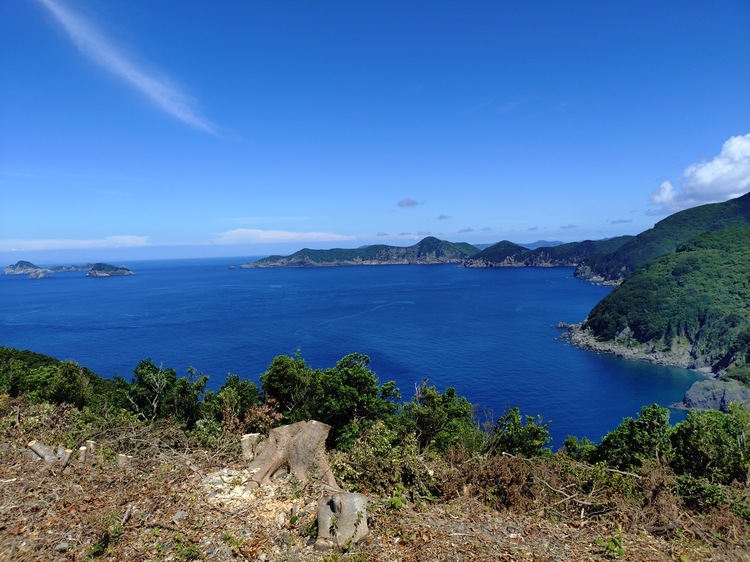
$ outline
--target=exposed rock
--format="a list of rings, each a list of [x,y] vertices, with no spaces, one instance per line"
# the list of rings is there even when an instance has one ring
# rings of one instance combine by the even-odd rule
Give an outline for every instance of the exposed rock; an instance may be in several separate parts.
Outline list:
[[[636,345],[628,336],[627,329],[617,335],[614,340],[600,341],[587,329],[583,328],[581,324],[569,324],[567,332],[562,334],[561,338],[567,340],[573,345],[582,349],[612,354],[625,359],[644,361],[656,364],[674,366],[703,371],[704,365],[697,365],[694,358],[690,356],[689,348],[676,346],[671,349],[659,349],[653,345],[643,344]]]
[[[50,277],[50,273],[52,273],[48,270],[42,269],[41,268],[33,271],[28,275],[29,279],[41,279]]]
[[[686,393],[682,402],[677,407],[702,410],[717,409],[726,412],[729,408],[730,403],[736,402],[750,405],[750,388],[734,380],[725,381],[717,380],[707,380],[695,382]]]
[[[27,261],[22,260],[5,268],[2,272],[6,275],[26,275],[28,276],[53,273],[50,269],[43,268]],[[33,278],[40,278],[38,277],[31,277]]]

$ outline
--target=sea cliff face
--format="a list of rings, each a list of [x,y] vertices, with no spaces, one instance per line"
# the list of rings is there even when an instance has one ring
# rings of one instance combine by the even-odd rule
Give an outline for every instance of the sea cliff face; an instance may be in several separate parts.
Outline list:
[[[12,265],[8,266],[3,270],[3,274],[8,275],[26,275],[32,278],[38,278],[45,277],[52,273],[52,270],[40,267],[30,262],[21,260]]]
[[[628,337],[627,333],[620,334],[613,340],[601,341],[596,338],[590,329],[585,328],[582,324],[560,324],[560,328],[568,328],[561,337],[573,345],[582,349],[615,355],[622,358],[634,360],[639,360],[661,365],[674,366],[697,370],[704,373],[711,373],[710,364],[697,361],[690,354],[688,346],[675,346],[667,350],[658,348],[652,344],[645,344],[635,345]]]

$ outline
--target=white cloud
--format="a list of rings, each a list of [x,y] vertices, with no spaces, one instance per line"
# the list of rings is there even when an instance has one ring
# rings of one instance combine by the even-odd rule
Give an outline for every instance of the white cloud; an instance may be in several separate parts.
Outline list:
[[[18,239],[0,240],[0,251],[27,251],[48,250],[81,249],[122,248],[129,247],[142,247],[150,245],[149,237],[145,236],[129,235],[118,235],[100,239]]]
[[[220,245],[243,244],[275,243],[298,242],[320,242],[343,241],[354,240],[355,236],[349,236],[325,232],[304,232],[273,230],[247,229],[234,229],[220,234],[213,242]]]
[[[92,25],[81,16],[60,5],[56,0],[38,0],[54,17],[63,27],[73,42],[87,57],[124,81],[166,113],[188,125],[212,134],[216,133],[216,126],[199,115],[193,107],[193,102],[183,93],[163,79],[151,75],[139,67],[117,48]]]
[[[684,170],[679,190],[668,180],[663,182],[650,196],[651,203],[660,206],[660,210],[648,212],[652,214],[667,213],[707,203],[719,202],[738,197],[750,191],[750,134],[732,137],[724,143],[720,154],[711,160],[692,164]]]

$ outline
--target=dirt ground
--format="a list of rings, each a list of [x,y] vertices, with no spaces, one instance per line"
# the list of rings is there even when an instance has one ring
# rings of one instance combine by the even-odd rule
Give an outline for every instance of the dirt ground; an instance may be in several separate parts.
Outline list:
[[[228,455],[198,450],[162,452],[145,460],[132,459],[128,468],[96,456],[93,462],[71,461],[65,468],[39,459],[17,443],[0,443],[0,561],[115,560],[119,561],[196,560],[227,561],[260,560],[444,561],[453,560],[510,561],[594,561],[615,560],[666,561],[750,560],[750,546],[741,536],[709,540],[688,532],[667,537],[632,528],[621,530],[617,521],[553,520],[533,514],[491,511],[471,497],[456,497],[454,501],[396,505],[386,499],[372,498],[367,511],[370,536],[347,552],[317,552],[313,547],[316,531],[316,503],[324,492],[311,485],[301,486],[288,477],[277,478],[271,485],[248,491],[243,486],[249,477],[245,463]]]

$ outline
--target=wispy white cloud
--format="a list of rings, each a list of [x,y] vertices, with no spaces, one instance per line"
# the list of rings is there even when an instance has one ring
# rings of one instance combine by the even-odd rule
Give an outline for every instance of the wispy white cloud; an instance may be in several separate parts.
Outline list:
[[[16,239],[0,240],[0,251],[18,252],[23,251],[77,249],[125,248],[128,247],[142,247],[151,245],[148,236],[128,235],[116,235],[100,239]]]
[[[74,44],[90,59],[128,84],[167,114],[194,128],[213,134],[217,132],[214,124],[198,114],[192,101],[185,94],[162,78],[155,77],[138,66],[131,60],[107,38],[100,33],[96,27],[79,14],[75,13],[56,0],[38,0],[62,26]]]
[[[573,229],[577,228],[577,225],[571,224],[566,225],[560,226],[560,229]]]
[[[323,242],[355,240],[355,236],[350,236],[333,233],[323,232],[306,232],[275,230],[245,229],[235,229],[219,234],[212,242],[220,245],[243,244],[275,243],[298,242]]]
[[[686,168],[682,175],[682,180],[679,187],[675,187],[669,180],[663,182],[650,196],[650,202],[660,208],[646,212],[652,215],[665,214],[707,203],[719,202],[738,197],[750,191],[750,134],[732,137],[723,144],[721,153],[711,160],[692,164]]]

